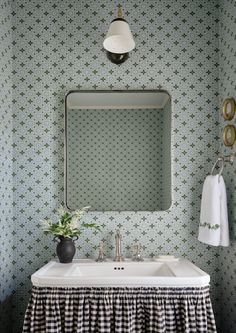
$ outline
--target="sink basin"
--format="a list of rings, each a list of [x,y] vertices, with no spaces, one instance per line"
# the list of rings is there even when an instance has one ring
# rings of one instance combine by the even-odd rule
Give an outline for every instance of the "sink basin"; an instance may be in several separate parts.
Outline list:
[[[173,276],[173,274],[169,267],[164,264],[156,263],[155,264],[151,263],[128,263],[130,264],[124,263],[118,263],[120,264],[112,263],[107,263],[103,264],[98,264],[76,265],[71,271],[70,275],[73,276],[100,277],[104,278],[107,277],[111,278],[132,277],[132,278],[137,277]]]
[[[210,276],[199,268],[187,260],[170,261],[162,262],[151,261],[137,262],[128,261],[120,262],[105,262],[99,263],[92,260],[75,259],[71,264],[62,264],[56,261],[51,261],[34,273],[31,277],[32,284],[35,286],[41,286],[50,287],[54,286],[61,287],[84,287],[88,286],[101,287],[122,287],[131,286],[136,287],[145,286],[149,287],[153,286],[156,287],[160,286],[173,287],[204,286],[209,284],[210,280]]]

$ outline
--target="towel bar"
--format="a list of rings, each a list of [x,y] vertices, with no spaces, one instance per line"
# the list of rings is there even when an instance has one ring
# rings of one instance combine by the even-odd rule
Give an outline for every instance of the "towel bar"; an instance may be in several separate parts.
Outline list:
[[[219,162],[222,162],[222,165],[219,172],[219,176],[221,176],[222,173],[225,165],[225,162],[228,162],[232,164],[233,163],[235,158],[235,154],[230,154],[232,155],[222,156],[218,157],[217,161],[214,164],[211,171],[211,175],[213,175],[214,170]]]

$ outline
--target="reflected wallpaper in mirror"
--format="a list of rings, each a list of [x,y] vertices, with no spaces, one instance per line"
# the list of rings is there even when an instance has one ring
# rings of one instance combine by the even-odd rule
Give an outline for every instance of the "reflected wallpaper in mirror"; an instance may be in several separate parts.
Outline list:
[[[171,204],[171,107],[169,95],[162,92],[162,99],[158,101],[158,92],[152,92],[155,96],[156,101],[144,97],[145,92],[134,92],[142,97],[136,99],[136,96],[128,97],[129,92],[123,92],[124,96],[105,103],[106,95],[111,99],[112,95],[108,92],[103,94],[102,103],[98,100],[98,106],[94,106],[98,92],[90,92],[95,95],[94,103],[80,103],[82,99],[77,91],[78,103],[68,99],[66,108],[66,205],[72,210],[89,205],[93,211],[152,211],[167,210]],[[88,92],[86,96],[88,101],[93,101]]]

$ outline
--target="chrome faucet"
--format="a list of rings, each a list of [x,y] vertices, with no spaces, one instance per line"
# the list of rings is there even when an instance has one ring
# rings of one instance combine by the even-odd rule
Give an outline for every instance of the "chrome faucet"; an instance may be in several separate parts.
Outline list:
[[[122,237],[120,231],[121,230],[117,230],[116,234],[115,235],[115,241],[116,251],[115,258],[114,260],[118,262],[122,261],[124,260],[121,254],[121,241]]]

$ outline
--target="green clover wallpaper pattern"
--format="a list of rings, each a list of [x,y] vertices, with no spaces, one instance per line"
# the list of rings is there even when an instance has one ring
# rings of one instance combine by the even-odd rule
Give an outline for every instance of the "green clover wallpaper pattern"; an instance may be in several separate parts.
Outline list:
[[[11,1],[1,1],[0,4],[0,62],[0,127],[1,137],[0,172],[1,193],[0,210],[0,256],[1,260],[0,271],[0,332],[10,332],[11,318],[11,300],[14,287],[14,283],[13,279],[14,271],[13,236],[14,230],[13,219],[12,166],[12,48],[11,29],[12,25],[11,20]]]
[[[228,167],[224,173],[224,177],[227,187],[228,205],[228,209],[230,225],[230,232],[232,240],[230,247],[220,249],[220,281],[221,293],[220,297],[221,303],[221,332],[236,332],[236,241],[234,240],[236,235],[236,164],[234,161],[234,166]],[[236,1],[222,1],[220,4],[220,17],[219,32],[220,36],[219,41],[219,79],[220,105],[222,105],[223,101],[226,97],[234,97],[236,100],[236,19]],[[223,146],[221,139],[220,153],[228,155],[232,153],[236,154],[236,144],[231,148]],[[229,122],[224,121],[222,116],[221,118],[220,125],[220,137],[222,138],[223,129],[226,124],[232,124],[236,125],[235,119]]]
[[[102,233],[86,231],[77,242],[77,257],[96,257],[98,244],[102,240],[106,243],[106,254],[112,256],[114,252],[114,232],[118,227],[123,231],[124,255],[129,256],[131,244],[139,241],[144,248],[143,255],[148,257],[158,253],[169,253],[190,259],[211,275],[212,298],[220,333],[233,332],[235,327],[235,283],[232,278],[235,267],[235,246],[223,250],[205,245],[197,241],[201,192],[204,178],[211,168],[220,148],[219,106],[226,94],[234,94],[235,90],[219,72],[219,68],[225,72],[230,82],[236,82],[231,74],[235,68],[233,57],[235,46],[229,47],[225,39],[234,41],[235,27],[232,11],[235,7],[235,0],[213,0],[127,1],[122,3],[137,45],[127,62],[117,66],[108,61],[101,45],[110,21],[114,16],[116,1],[36,0],[1,0],[1,24],[4,28],[1,32],[1,113],[2,118],[1,157],[1,187],[3,195],[1,203],[1,257],[5,259],[4,269],[1,273],[1,288],[4,292],[2,302],[13,294],[12,311],[12,321],[8,316],[9,312],[1,312],[1,332],[20,332],[24,314],[31,287],[30,276],[34,271],[55,256],[55,245],[50,237],[43,235],[40,219],[53,216],[54,211],[63,201],[64,179],[63,148],[64,122],[63,97],[69,89],[166,89],[172,97],[172,147],[172,207],[166,212],[91,212],[85,217],[89,221],[95,221],[104,227]],[[225,323],[226,314],[219,307],[223,296],[225,309],[230,315]],[[222,283],[221,265],[230,271]],[[235,174],[235,169],[230,171],[231,179]],[[231,220],[236,218],[232,212]]]

